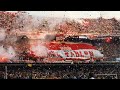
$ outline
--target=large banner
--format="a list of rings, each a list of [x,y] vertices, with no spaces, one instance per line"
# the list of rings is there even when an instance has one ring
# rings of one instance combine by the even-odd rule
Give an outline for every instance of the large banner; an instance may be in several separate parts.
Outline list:
[[[23,59],[19,60],[21,59],[9,59],[5,57],[1,57],[0,62],[2,63],[6,62],[7,63],[37,63],[35,62],[39,63],[50,62],[50,63],[57,62],[64,62],[69,60],[72,61],[79,61],[92,60],[90,59],[94,60],[98,60],[102,58],[103,58],[103,54],[98,50],[97,49],[96,47],[91,45],[92,44],[82,43],[70,43],[64,42],[66,43],[54,42],[51,42],[42,44],[35,45],[31,45],[30,50],[30,52],[25,56],[24,57],[26,58],[19,57]]]
[[[78,61],[93,60],[98,60],[102,58],[103,58],[103,54],[100,54],[102,53],[98,50],[97,49],[96,47],[91,45],[92,44],[82,43],[70,43],[66,42],[62,43],[58,42],[52,42],[44,44],[41,45],[37,45],[35,48],[33,44],[33,46],[31,46],[31,50],[35,55],[39,57],[43,57],[44,58],[42,62],[52,62],[50,63],[57,62],[64,62],[69,60],[70,61]]]
[[[97,50],[97,48],[89,44],[83,43],[60,43],[62,44],[58,43],[51,43],[49,44],[48,45],[48,55],[54,55],[58,57],[61,57],[65,59],[82,59],[80,60],[84,59],[82,60],[86,59],[90,59],[92,57],[93,58],[97,58],[95,59],[100,58],[104,57],[103,56],[100,52],[100,51]]]

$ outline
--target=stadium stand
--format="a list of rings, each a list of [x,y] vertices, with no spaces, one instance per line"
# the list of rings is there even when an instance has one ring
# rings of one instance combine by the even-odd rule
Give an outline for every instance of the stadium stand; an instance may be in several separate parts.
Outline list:
[[[26,36],[23,36],[27,38],[24,38],[20,36],[18,38],[17,36],[17,32],[24,31],[31,29],[37,29],[38,31],[42,31],[42,30],[46,31],[50,31],[51,29],[54,31],[60,32],[71,35],[72,34],[74,36],[80,33],[98,33],[102,36],[107,35],[111,35],[113,40],[107,39],[106,43],[105,41],[100,42],[100,40],[94,41],[98,43],[91,43],[99,48],[98,49],[102,51],[102,52],[105,56],[104,61],[115,61],[117,57],[118,59],[120,56],[120,42],[119,38],[120,32],[120,21],[119,21],[114,18],[110,19],[105,19],[101,17],[97,19],[80,19],[76,21],[67,19],[55,25],[51,28],[49,25],[49,21],[45,20],[44,19],[41,23],[38,19],[38,26],[31,25],[33,18],[26,13],[24,12],[11,13],[4,11],[0,11],[0,29],[5,31],[6,35],[5,34],[5,38],[0,37],[0,46],[4,45],[3,46],[3,48],[7,51],[9,46],[13,47],[16,53],[16,58],[15,56],[14,60],[20,59],[22,63],[22,60],[26,59],[25,55],[29,52],[29,41]],[[120,64],[118,63],[92,63],[83,64],[85,63],[77,64],[37,64],[39,63],[31,65],[21,64],[0,64],[0,79],[120,79]],[[79,42],[79,40],[77,39],[72,39],[73,42]],[[33,61],[37,60],[33,57],[29,58],[34,60]],[[13,38],[17,38],[17,40],[14,41]],[[31,27],[26,27],[29,26]]]

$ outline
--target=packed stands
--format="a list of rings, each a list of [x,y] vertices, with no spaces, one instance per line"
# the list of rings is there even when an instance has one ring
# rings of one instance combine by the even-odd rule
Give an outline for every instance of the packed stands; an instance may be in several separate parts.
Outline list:
[[[118,59],[120,56],[120,37],[119,39],[120,33],[120,21],[116,20],[115,18],[109,19],[105,19],[101,17],[96,19],[82,19],[74,20],[66,19],[60,20],[57,18],[46,20],[48,19],[38,20],[34,20],[32,16],[30,16],[25,12],[21,12],[21,11],[14,13],[10,13],[5,11],[1,11],[0,14],[0,28],[1,30],[5,30],[5,35],[2,36],[0,40],[0,45],[1,47],[2,45],[6,52],[11,45],[15,53],[15,58],[9,57],[7,58],[15,60],[19,59],[21,61],[27,58],[24,56],[29,52],[30,42],[27,36],[24,32],[29,32],[39,31],[37,32],[46,31],[55,32],[59,33],[63,33],[66,35],[75,37],[82,33],[96,33],[100,35],[101,36],[107,36],[108,39],[102,40],[104,41],[96,40],[88,42],[96,46],[104,55],[105,56],[103,61],[115,61],[117,57]],[[61,65],[53,64],[36,64],[32,66],[28,67],[27,65],[15,65],[17,64],[11,65],[0,65],[0,79],[88,79],[92,78],[99,79],[120,79],[120,67],[119,63],[112,64],[110,63],[99,64],[101,63],[94,64],[90,64],[88,63],[86,64],[59,64]],[[57,20],[60,22],[55,22],[54,25],[48,20]],[[82,42],[78,39],[72,39],[73,42]],[[29,58],[35,61],[33,56]],[[109,36],[113,37],[111,38],[113,39],[109,39]],[[22,36],[21,32],[24,31]],[[29,36],[32,34],[28,35]]]
[[[16,65],[9,65],[11,64],[2,66],[0,66],[0,75],[1,79],[89,79],[93,77],[93,78],[98,79],[119,79],[120,77],[120,65],[118,64],[109,64],[111,63],[107,64],[101,63],[102,64],[98,63],[100,64],[93,63],[95,64],[37,64],[30,66],[24,64]],[[6,67],[6,66],[7,66],[7,70]]]

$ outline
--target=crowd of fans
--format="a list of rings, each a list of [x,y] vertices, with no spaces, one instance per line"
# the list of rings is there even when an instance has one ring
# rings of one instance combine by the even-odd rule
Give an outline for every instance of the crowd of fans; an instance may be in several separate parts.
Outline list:
[[[40,21],[38,18],[38,23],[36,23],[37,21],[33,19],[34,18],[25,12],[19,11],[15,13],[5,12],[7,11],[1,11],[0,14],[0,28],[4,28],[6,30],[7,36],[7,37],[11,38],[8,36],[12,33],[9,32],[15,30],[15,32],[24,31],[33,29],[33,28],[35,25],[34,24],[38,24],[39,25],[36,25],[36,29],[39,30],[43,30],[41,29],[48,31],[51,29],[67,34],[71,34],[76,35],[74,34],[78,35],[80,33],[98,33],[102,35],[105,34],[110,34],[112,35],[113,33],[117,35],[118,32],[119,34],[120,26],[120,22],[114,18],[110,19],[105,19],[101,17],[97,19],[83,19],[73,20],[67,19],[63,20],[55,25],[50,28],[52,22],[50,23],[48,22],[51,22],[46,20],[48,19],[44,19]],[[118,57],[120,52],[118,47],[120,47],[119,43],[115,42],[109,43],[104,42],[99,44],[98,42],[98,45],[101,49],[102,47],[103,52],[106,58],[111,56],[116,57],[114,56]],[[20,43],[16,43],[13,45],[14,44],[12,42],[13,47],[19,48],[17,49],[16,49],[19,53],[23,51],[24,50],[28,50],[29,46],[28,43],[22,42]],[[79,42],[81,41],[76,39],[75,42]],[[9,45],[8,43],[11,43],[11,41],[9,41],[6,43]],[[25,44],[25,45],[22,44],[26,43]],[[113,47],[115,48],[110,48]],[[13,36],[12,34],[11,36]],[[96,43],[95,45],[97,45]],[[55,18],[54,19],[55,21]]]
[[[116,64],[108,64],[110,65],[104,64],[95,64],[97,65],[91,64],[83,64],[77,65],[79,64],[71,65],[72,64],[66,65],[56,65],[50,64],[52,65],[38,65],[30,67],[26,66],[16,66],[8,65],[7,68],[3,65],[4,66],[0,66],[0,79],[6,79],[4,78],[13,79],[88,79],[92,78],[99,79],[119,79],[120,77],[120,66]],[[120,22],[114,18],[110,19],[106,19],[99,17],[101,18],[95,19],[85,19],[71,20],[67,19],[53,26],[52,25],[52,29],[57,31],[60,32],[71,35],[71,34],[76,35],[77,35],[80,33],[98,33],[102,35],[106,34],[106,35],[110,34],[111,35],[116,35],[120,33]],[[38,24],[41,24],[36,26],[31,24],[34,22],[32,21],[33,19],[31,16],[27,17],[27,14],[24,12],[11,13],[3,11],[1,11],[0,14],[0,28],[4,28],[8,38],[9,35],[13,36],[11,32],[13,31],[17,32],[35,29],[42,31],[40,30],[50,31],[51,27],[50,29],[49,21],[45,20]],[[107,60],[112,60],[113,57],[114,59],[120,56],[120,51],[119,46],[120,48],[120,43],[119,37],[114,37],[113,36],[112,41],[108,42],[102,41],[102,42],[97,40],[97,41],[90,41],[88,42],[98,47],[103,53]],[[12,46],[19,49],[15,49],[19,51],[19,53],[22,53],[26,50],[27,52],[29,46],[27,41],[23,39],[20,41],[15,42],[16,46]],[[80,42],[80,39],[72,39],[73,42]],[[6,43],[5,42],[8,40],[4,40],[4,43],[4,44],[8,44],[12,41],[9,41]],[[83,42],[87,42],[89,41],[85,41]],[[39,19],[38,22],[40,22]]]
[[[120,65],[114,64],[40,64],[36,65],[29,67],[25,65],[8,65],[6,70],[5,66],[0,66],[0,79],[92,79],[90,78],[97,79],[119,79],[120,77]]]
[[[15,14],[12,14],[8,12],[2,11],[0,11],[0,26],[1,28],[12,29],[14,18],[15,20]]]
[[[56,21],[56,25],[53,26],[55,27],[50,29],[54,29],[56,30],[60,31],[59,30],[63,32],[70,33],[70,32],[75,33],[95,33],[106,34],[110,33],[111,34],[115,31],[120,29],[120,22],[114,18],[110,19],[105,19],[101,17],[97,19],[82,19],[74,20],[66,19],[62,21],[57,23]],[[36,29],[37,29],[41,30],[39,29],[45,28],[49,30],[52,23],[53,22],[49,23],[51,21],[49,21],[51,19],[48,19],[48,21],[47,20],[47,18],[42,20],[36,19],[38,20],[34,20],[32,16],[25,12],[20,11],[15,13],[5,12],[7,11],[1,11],[0,14],[0,27],[3,28],[15,29],[17,30],[23,28],[24,28],[23,30],[25,30],[24,26],[25,27],[27,27],[26,25],[28,25],[29,28],[30,26],[31,25],[32,27],[35,26],[30,24],[33,24],[33,22],[37,24],[41,24],[39,25],[37,25]],[[55,20],[55,18],[53,19]],[[57,17],[56,19],[57,21]],[[9,28],[10,27],[12,28]]]

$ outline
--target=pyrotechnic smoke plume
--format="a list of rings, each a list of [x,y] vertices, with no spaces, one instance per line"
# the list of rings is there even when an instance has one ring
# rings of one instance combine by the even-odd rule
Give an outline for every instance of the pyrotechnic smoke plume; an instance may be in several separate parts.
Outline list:
[[[5,30],[6,32],[6,30],[2,28],[0,28],[0,41],[4,40],[6,36]]]
[[[4,57],[8,59],[13,59],[11,58],[15,57],[15,52],[12,46],[8,46],[10,47],[6,50],[3,46],[0,46],[0,57]]]
[[[48,51],[46,47],[41,45],[36,45],[38,46],[32,46],[31,49],[34,53],[36,56],[45,57],[47,56],[47,53]]]

